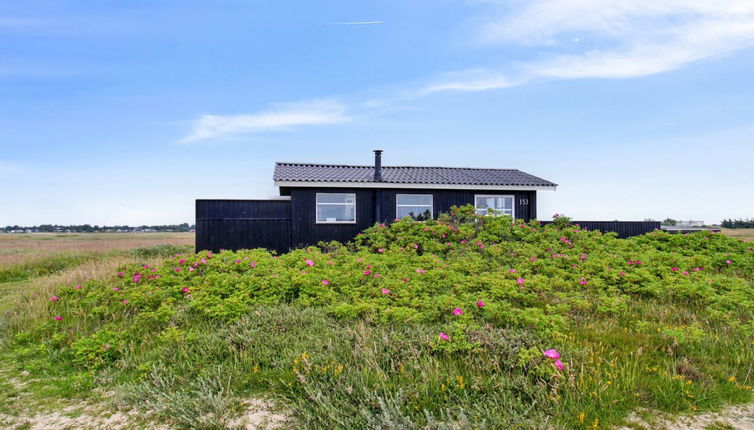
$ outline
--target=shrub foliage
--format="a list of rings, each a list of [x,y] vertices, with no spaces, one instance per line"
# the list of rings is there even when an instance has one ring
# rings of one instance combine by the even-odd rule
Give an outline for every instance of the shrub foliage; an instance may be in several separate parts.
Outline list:
[[[157,267],[138,265],[123,267],[109,281],[61,286],[44,320],[20,322],[10,349],[20,368],[39,374],[89,376],[121,387],[125,403],[154,409],[181,427],[206,428],[208,415],[224,426],[235,412],[238,399],[271,392],[290,408],[296,421],[312,428],[451,428],[546,427],[590,428],[618,422],[638,406],[683,413],[751,399],[751,364],[754,360],[754,253],[750,243],[706,232],[678,236],[659,231],[625,240],[570,225],[565,218],[545,227],[506,218],[474,215],[472,207],[462,207],[429,221],[406,219],[365,229],[351,244],[326,243],[278,256],[265,250],[173,255]],[[542,351],[558,350],[562,370]],[[195,399],[176,404],[164,399]]]

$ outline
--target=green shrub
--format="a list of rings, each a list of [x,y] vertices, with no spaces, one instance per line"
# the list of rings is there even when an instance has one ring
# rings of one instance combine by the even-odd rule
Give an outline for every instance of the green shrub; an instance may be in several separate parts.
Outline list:
[[[233,252],[186,254],[171,249],[161,266],[123,266],[106,282],[89,281],[80,288],[62,286],[49,306],[49,317],[16,333],[11,348],[20,367],[40,370],[71,361],[75,371],[113,372],[125,391],[127,404],[156,409],[162,418],[187,428],[209,428],[229,424],[239,400],[255,393],[271,393],[291,408],[300,425],[311,428],[496,428],[501,421],[522,429],[561,426],[576,428],[620,423],[630,410],[642,407],[678,412],[710,409],[751,398],[751,363],[754,359],[754,255],[752,245],[718,234],[673,235],[659,231],[626,240],[573,226],[560,219],[544,227],[503,217],[477,216],[469,206],[424,222],[407,219],[366,229],[349,245],[328,243],[279,255],[260,249]],[[542,351],[558,348],[560,361],[545,357]]]

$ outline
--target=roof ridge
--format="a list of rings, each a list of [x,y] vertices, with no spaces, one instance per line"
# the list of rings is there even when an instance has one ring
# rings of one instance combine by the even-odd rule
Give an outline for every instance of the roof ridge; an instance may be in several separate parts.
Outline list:
[[[421,166],[399,165],[398,166],[382,165],[383,169],[389,168],[436,169],[452,169],[475,170],[513,171],[520,171],[519,169],[509,168],[494,168],[472,167],[439,166]],[[315,166],[322,167],[338,167],[361,168],[374,168],[374,165],[356,165],[340,164],[318,163],[288,162],[276,162],[276,166],[279,165]]]

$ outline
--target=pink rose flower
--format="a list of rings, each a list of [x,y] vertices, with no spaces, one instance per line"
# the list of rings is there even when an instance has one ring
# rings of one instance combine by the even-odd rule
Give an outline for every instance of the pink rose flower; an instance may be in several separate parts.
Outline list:
[[[550,349],[543,352],[544,356],[551,359],[559,359],[560,357],[560,355],[558,351],[554,349]]]
[[[461,308],[456,308],[453,310],[453,314],[457,316],[459,316],[463,314],[463,312]]]
[[[447,341],[449,340],[449,336],[443,332],[440,332],[438,336],[441,340]]]

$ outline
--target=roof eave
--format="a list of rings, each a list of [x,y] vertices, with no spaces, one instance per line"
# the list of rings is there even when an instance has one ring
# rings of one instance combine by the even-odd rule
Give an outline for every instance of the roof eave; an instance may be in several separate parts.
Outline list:
[[[373,189],[377,188],[388,189],[417,189],[460,190],[499,191],[555,191],[558,184],[546,185],[481,185],[459,184],[442,184],[402,183],[380,182],[340,182],[318,181],[289,181],[275,180],[274,185],[278,187],[321,188],[368,188]]]

